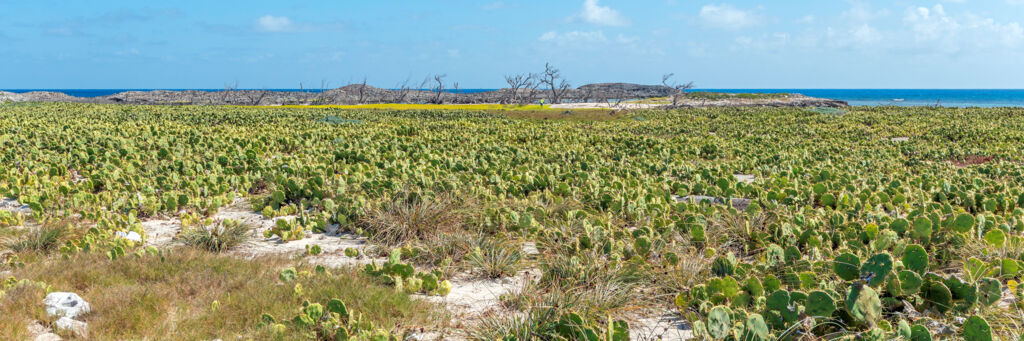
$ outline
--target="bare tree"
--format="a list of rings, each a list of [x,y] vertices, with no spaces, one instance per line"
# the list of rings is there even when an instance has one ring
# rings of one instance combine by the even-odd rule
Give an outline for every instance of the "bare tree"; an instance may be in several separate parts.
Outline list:
[[[504,77],[511,90],[511,94],[508,94],[507,103],[521,103],[521,98],[520,89],[527,89],[525,90],[535,89],[535,86],[537,75],[532,73],[524,73],[526,74],[505,75]]]
[[[670,82],[670,80],[674,75],[674,73],[669,73],[662,76],[662,84],[667,87],[671,88],[672,106],[674,107],[678,105],[678,99],[684,94],[686,90],[692,89],[695,85],[692,81],[684,84],[679,84],[675,82]]]
[[[357,104],[363,104],[366,97],[367,87],[367,80],[365,76],[362,82],[359,86],[357,90]]]
[[[389,101],[393,103],[405,103],[409,95],[410,90],[409,83],[410,80],[408,78],[403,82],[395,85],[395,90],[388,92],[392,95]]]
[[[232,83],[234,84],[225,83],[224,87],[224,91],[222,97],[222,101],[224,104],[228,104],[230,99],[231,92],[232,92],[238,89],[238,81],[236,80]]]
[[[255,106],[260,104],[265,97],[269,92],[264,89],[262,90],[253,90],[244,92],[245,96],[249,101],[249,105]]]
[[[327,88],[329,83],[324,79],[322,79],[320,88],[318,93],[316,97],[313,102],[313,104],[325,104],[328,102],[327,93]]]
[[[570,84],[564,79],[562,77],[559,69],[555,68],[548,63],[545,63],[545,70],[541,77],[540,81],[550,89],[552,100],[552,104],[556,104],[560,102],[566,91],[570,88]]]
[[[443,100],[444,86],[443,80],[446,76],[444,73],[439,75],[434,75],[433,77],[435,84],[437,85],[430,90],[437,93],[432,101],[432,103],[437,104],[443,104]]]

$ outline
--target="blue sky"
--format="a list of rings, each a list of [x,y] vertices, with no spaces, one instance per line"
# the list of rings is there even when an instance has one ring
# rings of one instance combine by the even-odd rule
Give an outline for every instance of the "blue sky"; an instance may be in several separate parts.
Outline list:
[[[235,81],[241,88],[272,88],[319,87],[322,80],[334,87],[367,78],[369,84],[389,88],[409,78],[415,84],[429,74],[442,73],[465,89],[503,87],[503,74],[541,70],[547,61],[559,67],[573,85],[613,81],[657,83],[663,73],[674,72],[680,81],[693,81],[702,88],[1024,88],[1024,0],[762,1],[733,0],[718,2],[683,0],[630,1],[620,0],[494,1],[339,1],[26,1],[0,0],[0,88],[219,88]]]

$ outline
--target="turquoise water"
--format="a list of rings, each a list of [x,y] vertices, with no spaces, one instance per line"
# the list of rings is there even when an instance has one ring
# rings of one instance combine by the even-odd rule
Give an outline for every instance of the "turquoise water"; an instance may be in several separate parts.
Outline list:
[[[914,106],[977,107],[1024,107],[1024,90],[1018,89],[700,89],[695,91],[773,93],[797,93],[812,97],[825,98],[847,101],[851,105],[859,105],[874,106],[881,105]]]
[[[851,105],[862,105],[933,106],[937,105],[952,107],[1024,107],[1024,90],[1019,89],[856,89],[697,89],[693,91],[733,92],[734,93],[797,93],[812,97],[827,98],[846,101]],[[7,91],[16,92],[39,91],[55,91],[78,97],[93,97],[109,95],[124,91],[135,90],[153,90],[151,89],[16,89]],[[459,93],[469,93],[490,91],[494,89],[460,89]],[[222,91],[222,89],[167,89],[171,90],[189,90]],[[272,89],[276,91],[301,91],[298,89]],[[320,91],[306,89],[307,93]]]

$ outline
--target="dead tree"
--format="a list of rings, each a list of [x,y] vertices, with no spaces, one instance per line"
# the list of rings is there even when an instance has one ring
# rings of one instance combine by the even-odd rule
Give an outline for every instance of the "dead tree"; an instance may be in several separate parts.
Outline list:
[[[260,104],[265,97],[269,92],[264,89],[262,90],[253,90],[245,92],[245,96],[249,101],[249,105],[255,106]]]
[[[559,69],[555,68],[548,63],[545,63],[545,70],[541,77],[540,81],[548,87],[551,93],[552,104],[556,104],[560,102],[566,90],[570,89],[570,84],[564,79],[562,77]]]
[[[405,103],[408,97],[410,90],[408,77],[404,82],[396,85],[393,91],[390,91],[391,96],[388,102],[395,103]]]
[[[231,93],[232,92],[238,89],[238,82],[236,79],[233,84],[225,83],[224,87],[224,91],[222,97],[222,103],[224,104],[228,104],[230,99]]]
[[[678,104],[678,99],[684,94],[686,90],[692,89],[694,87],[694,83],[692,81],[684,84],[679,84],[672,81],[670,85],[670,80],[674,75],[673,73],[669,73],[662,76],[662,84],[667,87],[671,88],[672,107],[676,107]]]
[[[325,80],[322,80],[320,88],[318,93],[316,97],[313,102],[313,104],[325,104],[328,102],[327,93],[327,88],[329,83]]]
[[[439,75],[434,75],[433,79],[436,84],[437,85],[430,90],[436,93],[431,103],[436,104],[443,104],[443,100],[444,86],[443,80],[446,76],[444,73]]]
[[[520,104],[522,98],[520,93],[520,89],[535,89],[536,78],[537,78],[536,74],[530,73],[525,74],[505,75],[505,80],[511,90],[511,94],[508,94],[507,102],[510,103]]]
[[[458,82],[453,82],[452,91],[453,96],[452,103],[459,103],[459,98],[458,94],[459,84]]]
[[[359,86],[357,90],[357,104],[363,104],[366,97],[367,87],[367,81],[365,76],[362,82]]]

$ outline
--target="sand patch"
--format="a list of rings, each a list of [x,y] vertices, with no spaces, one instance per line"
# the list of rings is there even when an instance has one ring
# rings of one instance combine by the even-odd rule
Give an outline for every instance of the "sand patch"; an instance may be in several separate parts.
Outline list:
[[[661,313],[639,319],[630,325],[630,340],[689,340],[694,338],[692,326],[677,313],[669,311],[666,311]]]

